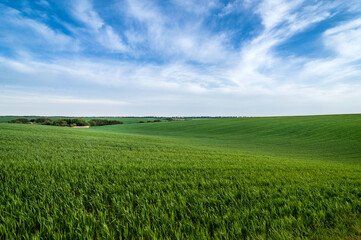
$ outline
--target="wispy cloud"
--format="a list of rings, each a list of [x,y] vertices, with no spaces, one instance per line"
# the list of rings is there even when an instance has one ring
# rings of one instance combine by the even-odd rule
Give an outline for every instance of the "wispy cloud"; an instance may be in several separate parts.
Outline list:
[[[120,106],[128,104],[127,102],[121,101],[110,100],[102,99],[82,99],[76,98],[69,96],[55,96],[51,95],[47,96],[41,96],[41,97],[30,94],[30,96],[24,97],[26,96],[21,96],[15,95],[17,96],[2,95],[0,98],[0,102],[5,103],[24,103],[41,104],[45,102],[48,104],[70,104],[68,105],[75,104],[94,105],[120,105]],[[20,93],[23,95],[24,93],[25,92]]]
[[[221,2],[218,0],[201,0],[197,1],[189,0],[172,0],[171,2],[181,9],[194,14],[199,15],[208,15],[211,10],[221,6]]]
[[[0,4],[0,14],[2,14],[2,20],[0,26],[2,29],[3,36],[1,39],[7,44],[12,45],[15,43],[17,48],[20,48],[24,46],[40,46],[47,48],[47,50],[56,51],[76,51],[78,48],[78,43],[76,39],[59,31],[54,30],[47,25],[37,20],[32,19],[21,14],[21,12],[12,8],[7,7]]]
[[[37,1],[36,2],[36,3],[45,7],[49,7],[50,6],[48,2],[49,1],[43,0],[39,0]]]
[[[334,50],[339,56],[346,57],[351,61],[357,60],[361,58],[361,44],[359,44],[361,37],[361,18],[359,18],[354,20],[346,22],[330,29],[325,32],[323,36],[325,45],[332,50]]]
[[[287,78],[286,82],[290,82],[289,75],[289,69],[296,75],[300,64],[307,60],[302,57],[296,60],[293,56],[281,56],[275,51],[275,47],[281,44],[294,35],[306,29],[316,23],[325,20],[330,16],[329,9],[329,5],[325,4],[307,5],[301,0],[285,2],[281,0],[277,1],[264,0],[260,4],[255,6],[255,12],[260,15],[264,29],[257,37],[246,43],[241,51],[241,56],[239,64],[233,69],[229,71],[229,78],[242,87],[247,87],[254,84],[268,88],[274,88],[281,85]]]
[[[330,57],[323,59],[318,59],[306,62],[303,73],[306,78],[318,78],[321,83],[327,84],[340,81],[344,83],[348,82],[350,84],[361,81],[359,81],[361,74],[361,47],[359,43],[361,36],[361,18],[350,21],[344,22],[324,32],[322,39],[325,47],[332,51],[333,55]]]
[[[95,39],[104,47],[110,50],[115,51],[123,52],[127,51],[127,47],[119,35],[114,31],[113,27],[105,23],[104,21],[94,9],[90,1],[88,0],[78,0],[73,3],[74,5],[72,12],[75,18],[82,22],[86,27],[87,25],[88,30]]]
[[[203,18],[209,8],[215,5],[214,0],[203,4],[190,1],[175,1],[178,7],[182,6],[184,7],[179,9],[194,12],[186,14],[189,19],[181,19],[185,17],[181,12],[178,16],[165,13],[156,5],[150,2],[134,0],[128,2],[128,15],[131,19],[135,19],[142,26],[138,29],[145,29],[145,33],[138,33],[138,35],[147,34],[143,41],[150,45],[148,46],[151,52],[157,54],[157,57],[195,61],[207,63],[217,63],[231,58],[233,54],[227,47],[227,39],[225,34],[213,34],[209,31],[203,28]],[[135,32],[132,30],[132,37]]]

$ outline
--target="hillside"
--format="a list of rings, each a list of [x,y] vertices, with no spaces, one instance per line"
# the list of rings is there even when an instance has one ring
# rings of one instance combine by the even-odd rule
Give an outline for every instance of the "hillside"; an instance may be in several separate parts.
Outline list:
[[[227,239],[357,239],[361,234],[361,180],[359,115],[333,116],[193,120],[176,122],[129,124],[81,129],[39,125],[0,123],[0,239],[38,238],[43,239],[81,239],[85,238],[110,239],[208,239],[212,238]]]
[[[352,115],[307,116],[287,117],[264,117],[198,120],[190,120],[171,122],[108,126],[93,128],[93,130],[110,132],[127,133],[140,135],[159,136],[195,142],[201,144],[219,146],[241,150],[248,153],[257,154],[267,154],[279,156],[294,156],[305,157],[309,159],[317,158],[328,159],[334,159],[361,162],[361,114],[356,114]]]

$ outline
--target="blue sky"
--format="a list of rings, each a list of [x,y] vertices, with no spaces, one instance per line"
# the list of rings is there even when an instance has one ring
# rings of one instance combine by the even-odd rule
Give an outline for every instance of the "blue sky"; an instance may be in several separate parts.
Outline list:
[[[154,115],[159,116],[205,115],[250,116],[355,113],[361,113],[361,1],[321,0],[235,0],[231,1],[211,0],[109,0],[105,1],[97,0],[0,0],[0,115],[7,115],[132,116]]]

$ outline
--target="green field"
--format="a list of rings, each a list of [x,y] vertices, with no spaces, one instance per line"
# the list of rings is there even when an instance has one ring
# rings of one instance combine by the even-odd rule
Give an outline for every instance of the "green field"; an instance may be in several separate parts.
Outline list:
[[[82,239],[87,238],[110,239],[280,239],[361,239],[361,115],[350,115],[189,120],[170,122],[117,125],[79,129],[50,126],[0,123],[0,239],[24,238],[59,239]]]

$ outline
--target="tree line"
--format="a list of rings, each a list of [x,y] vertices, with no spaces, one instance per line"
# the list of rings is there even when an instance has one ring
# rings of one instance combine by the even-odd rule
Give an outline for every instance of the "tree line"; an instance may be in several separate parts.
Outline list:
[[[54,120],[51,119],[46,117],[42,117],[40,118],[34,119],[20,118],[9,121],[9,123],[33,124],[49,125],[58,126],[68,127],[83,126],[101,126],[119,124],[123,124],[123,122],[118,120],[96,119],[91,119],[89,122],[81,118],[61,118]]]

